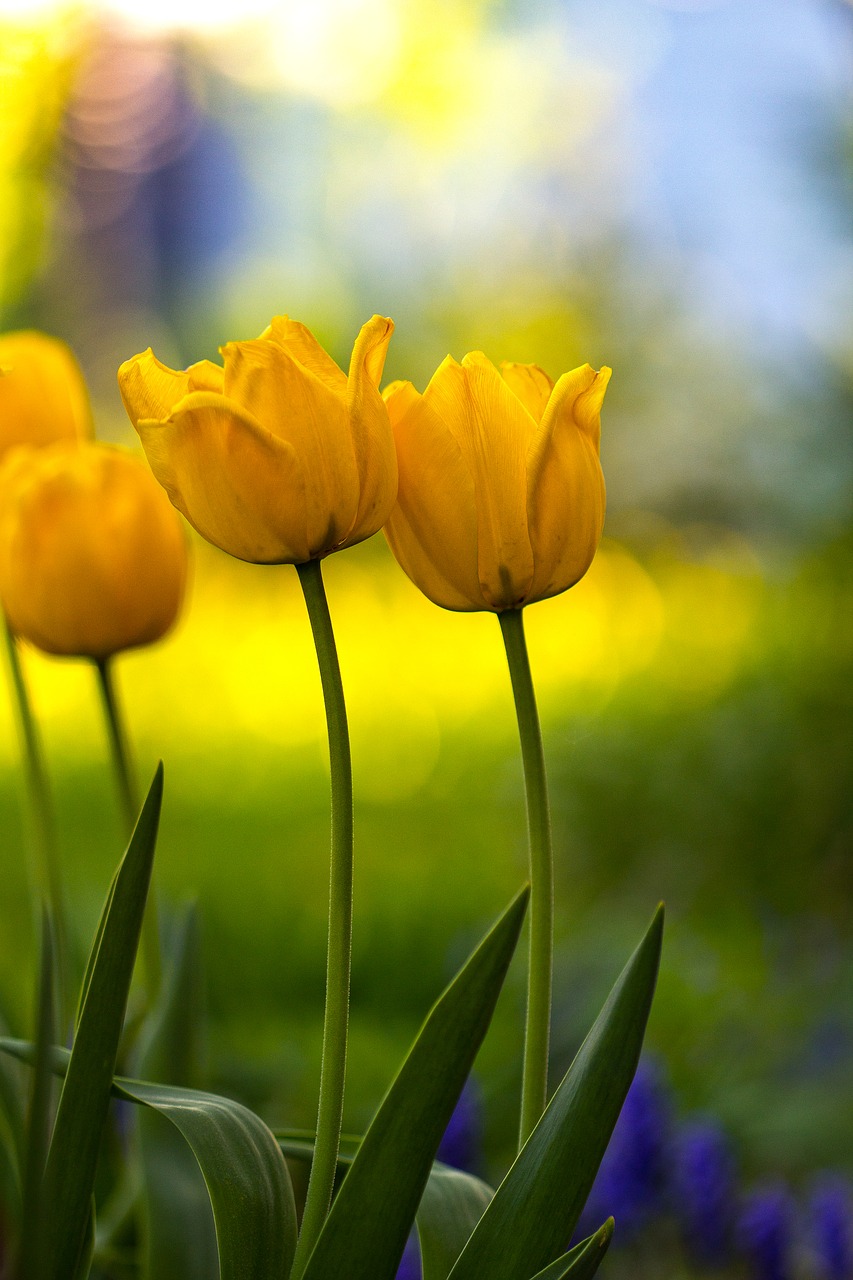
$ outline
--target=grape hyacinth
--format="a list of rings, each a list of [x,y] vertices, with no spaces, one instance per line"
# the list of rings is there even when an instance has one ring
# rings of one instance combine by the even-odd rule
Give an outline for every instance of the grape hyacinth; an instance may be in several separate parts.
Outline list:
[[[808,1206],[809,1241],[820,1280],[853,1280],[853,1190],[848,1180],[838,1175],[824,1175],[814,1185]]]
[[[777,1183],[753,1191],[744,1202],[738,1225],[738,1234],[742,1253],[748,1263],[751,1280],[793,1280],[793,1247],[796,1219],[796,1204],[785,1184]]]
[[[643,1059],[638,1067],[578,1226],[576,1238],[580,1239],[594,1231],[611,1214],[618,1224],[618,1239],[620,1243],[630,1242],[662,1206],[667,1185],[671,1142],[671,1104],[660,1067],[652,1059]]]
[[[713,1119],[697,1119],[684,1124],[675,1141],[672,1180],[672,1202],[681,1227],[686,1250],[697,1266],[707,1268],[723,1267],[730,1261],[735,1217],[735,1163],[728,1139],[721,1126]]]

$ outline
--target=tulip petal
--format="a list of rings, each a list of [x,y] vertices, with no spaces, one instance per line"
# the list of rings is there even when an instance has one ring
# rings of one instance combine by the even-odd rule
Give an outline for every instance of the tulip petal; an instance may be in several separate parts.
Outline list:
[[[574,407],[574,417],[579,427],[589,435],[598,451],[600,444],[600,414],[605,394],[612,372],[609,367],[603,366],[590,387],[577,398]]]
[[[397,501],[383,529],[400,566],[426,596],[440,606],[459,611],[488,609],[480,588],[477,564],[477,519],[474,484],[458,444],[448,427],[410,383],[397,381],[385,393],[396,441],[399,475]]]
[[[600,407],[610,370],[597,373],[587,365],[563,375],[556,384],[528,458],[528,517],[536,570],[527,598],[537,601],[562,592],[580,579],[591,564],[603,529],[605,509],[605,489],[596,442],[587,427],[577,422],[577,406],[586,397],[595,396]]]
[[[467,354],[461,365],[449,357],[438,367],[423,396],[454,435],[473,479],[478,521],[478,576],[487,607],[498,610],[516,606],[525,598],[533,577],[534,565],[527,524],[527,487],[526,456],[536,424],[519,400],[510,390],[492,364],[481,352]]]
[[[220,365],[208,360],[202,360],[192,365],[187,369],[188,389],[187,393],[197,391],[209,391],[222,394],[224,389],[224,369]]]
[[[61,439],[87,438],[92,434],[92,421],[87,389],[80,367],[70,349],[61,341],[36,331],[17,331],[0,336],[0,364],[4,372],[0,384],[0,454],[21,443],[40,447]]]
[[[293,358],[339,394],[346,394],[346,376],[305,325],[283,315],[274,317],[260,338],[275,342],[286,350]]]
[[[142,419],[136,426],[153,472],[177,508],[206,539],[237,558],[256,563],[302,563],[311,557],[307,532],[305,484],[302,467],[293,447],[267,430],[253,416],[226,397],[207,392],[190,393],[164,421]]]
[[[124,362],[118,370],[119,389],[128,414],[135,428],[142,419],[162,420],[167,417],[175,405],[194,389],[190,385],[190,371],[176,371],[162,363],[154,354],[152,348],[148,349]]]
[[[347,537],[347,543],[354,543],[372,535],[385,523],[394,503],[397,491],[397,462],[393,436],[386,407],[378,389],[394,324],[390,319],[375,315],[361,329],[354,345],[349,371],[347,400],[354,451],[359,475],[359,494],[357,511]]]
[[[342,544],[353,525],[358,507],[359,481],[344,397],[338,395],[273,340],[228,343],[222,350],[225,362],[225,387],[227,398],[237,403],[279,439],[290,444],[299,460],[305,483],[305,516],[310,558],[330,551]]]
[[[535,364],[526,364],[504,361],[501,365],[501,374],[505,382],[525,407],[537,423],[541,422],[544,411],[553,389],[554,383],[547,373]]]

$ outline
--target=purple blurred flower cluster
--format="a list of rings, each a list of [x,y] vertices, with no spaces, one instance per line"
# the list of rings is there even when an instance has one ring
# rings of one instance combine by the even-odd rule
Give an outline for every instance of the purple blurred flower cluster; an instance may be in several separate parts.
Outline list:
[[[853,1184],[845,1175],[826,1173],[818,1176],[799,1198],[780,1180],[743,1190],[739,1184],[737,1164],[730,1139],[718,1121],[709,1117],[695,1117],[679,1122],[664,1071],[658,1062],[646,1057],[640,1063],[574,1237],[578,1240],[595,1231],[610,1214],[616,1219],[616,1248],[642,1247],[647,1238],[652,1248],[671,1249],[674,1225],[688,1265],[698,1274],[732,1275],[758,1280],[853,1280]],[[439,1159],[470,1172],[479,1172],[482,1130],[481,1101],[475,1081],[468,1081],[439,1150]],[[414,1236],[402,1260],[397,1280],[420,1280],[420,1262]]]

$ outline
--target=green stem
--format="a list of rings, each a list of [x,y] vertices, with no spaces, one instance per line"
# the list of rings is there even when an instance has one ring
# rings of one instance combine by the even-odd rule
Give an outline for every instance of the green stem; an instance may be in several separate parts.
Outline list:
[[[331,780],[331,864],[326,999],[316,1142],[302,1224],[290,1280],[301,1278],[326,1218],[332,1200],[342,1121],[347,1047],[351,956],[352,916],[353,814],[351,757],[344,696],[335,642],[322,577],[320,561],[310,561],[296,566],[308,610],[319,665],[327,718]]]
[[[50,793],[40,737],[33,713],[16,640],[4,615],[3,628],[25,770],[32,822],[34,857],[33,879],[37,894],[48,903],[53,923],[57,980],[57,998],[63,1033],[67,1030],[67,998],[70,987],[69,962],[69,936],[63,883]]]
[[[94,659],[110,748],[110,752],[126,834],[129,838],[133,831],[140,809],[140,796],[128,738],[115,687],[111,658]],[[162,982],[162,966],[156,893],[153,884],[150,889],[143,922],[142,951],[150,998],[156,996]]]
[[[550,815],[541,731],[524,632],[522,609],[513,609],[498,614],[506,651],[515,703],[522,754],[526,792],[531,886],[529,940],[528,989],[524,1049],[519,1147],[524,1144],[544,1111],[547,1101],[553,953],[554,901],[554,875]]]

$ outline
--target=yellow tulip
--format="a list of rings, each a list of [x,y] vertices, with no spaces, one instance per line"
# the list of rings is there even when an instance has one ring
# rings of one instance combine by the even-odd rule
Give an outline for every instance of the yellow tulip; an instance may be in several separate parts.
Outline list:
[[[448,356],[421,395],[408,381],[391,384],[384,392],[394,431],[399,468],[398,501],[384,529],[393,553],[408,576],[432,601],[450,610],[502,612],[560,593],[576,583],[589,568],[601,536],[605,507],[605,487],[599,460],[600,411],[611,369],[593,370],[588,364],[563,375],[556,384],[536,365],[503,363],[500,373],[482,353],[473,352],[460,363]]]
[[[85,437],[91,434],[91,415],[87,390],[82,373],[70,349],[63,342],[37,331],[20,331],[0,335],[0,458],[16,445],[44,446],[57,440]]]
[[[230,342],[221,349],[224,368],[205,360],[180,373],[161,364],[149,350],[125,362],[119,370],[119,385],[127,411],[140,437],[152,469],[173,503],[206,539],[239,559],[259,563],[304,563],[372,536],[385,522],[396,496],[397,468],[390,421],[378,387],[394,323],[376,315],[360,329],[346,376],[305,326],[281,315],[257,340]]]
[[[154,642],[172,626],[180,609],[187,575],[187,546],[182,524],[144,462],[123,450],[100,444],[61,441],[40,449],[20,448],[9,454],[0,472],[0,598],[13,632],[50,653],[105,659],[121,650]]]

